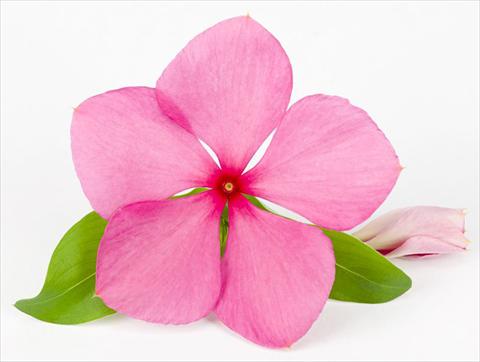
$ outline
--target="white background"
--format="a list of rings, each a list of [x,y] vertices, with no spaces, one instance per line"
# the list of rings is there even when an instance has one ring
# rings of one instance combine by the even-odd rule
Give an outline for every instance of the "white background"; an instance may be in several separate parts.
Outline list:
[[[479,360],[479,319],[479,167],[479,6],[477,2],[274,3],[226,3],[104,2],[22,3],[2,1],[1,30],[2,232],[1,255],[1,355],[3,360],[269,360]],[[382,305],[363,305],[330,301],[309,333],[289,350],[271,350],[254,345],[231,332],[212,317],[187,326],[154,325],[117,315],[80,326],[61,326],[41,322],[19,312],[12,305],[17,299],[34,296],[40,290],[51,254],[62,234],[90,209],[75,175],[70,154],[69,126],[73,107],[94,94],[129,85],[153,85],[165,66],[192,37],[220,20],[248,13],[275,35],[288,53],[294,69],[294,88],[292,101],[316,92],[344,96],[368,111],[392,142],[405,168],[392,194],[375,215],[397,207],[426,204],[468,209],[467,236],[473,241],[469,252],[421,261],[396,261],[413,279],[413,288],[398,300]]]

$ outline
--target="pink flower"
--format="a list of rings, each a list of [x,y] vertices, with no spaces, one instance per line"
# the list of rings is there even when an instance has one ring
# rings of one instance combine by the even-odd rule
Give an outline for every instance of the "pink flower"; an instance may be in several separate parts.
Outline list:
[[[72,128],[72,147],[74,163],[84,191],[95,210],[109,221],[98,251],[96,292],[107,305],[121,313],[151,322],[179,324],[195,321],[213,311],[224,324],[251,341],[269,347],[289,346],[306,333],[321,311],[328,297],[334,279],[335,263],[330,240],[316,228],[267,213],[253,206],[241,194],[251,194],[276,202],[299,213],[321,226],[341,230],[350,228],[366,219],[385,199],[398,177],[400,166],[391,145],[367,114],[342,98],[317,94],[301,99],[287,110],[292,88],[291,63],[278,41],[258,23],[248,17],[239,17],[221,22],[197,36],[177,55],[158,80],[156,88],[132,87],[108,92],[88,99],[79,106],[74,114]],[[219,235],[220,215],[227,201],[229,206],[229,232],[225,256],[220,258]],[[243,174],[245,167],[257,148],[275,128],[276,133],[267,152],[257,166]],[[168,197],[185,189],[200,186],[212,189],[197,195],[173,200]],[[218,156],[222,168],[216,166],[199,142],[201,138]]]
[[[375,219],[359,230],[354,235],[376,249],[390,257],[415,256],[424,256],[449,253],[464,250],[469,242],[464,236],[464,226],[465,214],[463,210],[429,206],[419,206],[393,210]]]

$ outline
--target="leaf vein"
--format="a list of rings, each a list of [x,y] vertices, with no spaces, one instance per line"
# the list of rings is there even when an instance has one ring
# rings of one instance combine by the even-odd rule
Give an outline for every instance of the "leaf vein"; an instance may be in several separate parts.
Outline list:
[[[393,286],[386,284],[380,283],[367,278],[364,276],[356,272],[341,265],[337,263],[335,264],[342,269],[355,275],[360,278],[377,285],[388,288],[393,289],[402,289],[402,287],[397,286]]]
[[[95,276],[95,272],[90,275],[86,277],[59,294],[53,296],[44,300],[36,301],[32,301],[34,300],[41,296],[41,291],[40,293],[37,297],[30,299],[32,302],[27,303],[30,305],[35,305],[47,303],[53,300],[61,297],[67,294],[75,288],[90,279]]]

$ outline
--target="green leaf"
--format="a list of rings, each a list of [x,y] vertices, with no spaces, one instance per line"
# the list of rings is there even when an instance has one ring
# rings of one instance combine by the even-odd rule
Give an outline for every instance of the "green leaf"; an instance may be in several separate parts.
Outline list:
[[[43,321],[61,324],[77,324],[97,319],[115,313],[104,304],[100,298],[95,295],[95,278],[96,260],[98,245],[104,231],[107,222],[95,212],[91,212],[74,225],[63,237],[52,255],[44,285],[41,291],[36,297],[17,301],[15,305],[21,311]]]
[[[243,194],[243,196],[249,200],[253,205],[265,211],[267,211],[272,212],[266,206],[255,197],[247,194]]]
[[[225,252],[227,238],[228,236],[228,225],[229,227],[228,218],[228,205],[226,204],[223,210],[221,215],[220,226],[220,242],[221,256],[223,256]]]
[[[171,198],[174,199],[186,197],[195,195],[205,191],[209,189],[207,188],[199,187],[201,188],[195,188],[188,192],[188,193],[177,195],[172,196]]]
[[[410,278],[401,270],[394,265],[382,255],[360,240],[348,234],[332,230],[324,230],[324,232],[331,240],[333,245],[336,261],[336,272],[335,281],[330,296],[331,299],[362,303],[380,303],[387,302],[396,298],[403,294],[410,288],[412,283]]]

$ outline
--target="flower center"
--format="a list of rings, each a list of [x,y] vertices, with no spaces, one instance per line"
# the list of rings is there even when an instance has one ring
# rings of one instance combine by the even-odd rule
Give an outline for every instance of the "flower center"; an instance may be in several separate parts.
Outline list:
[[[228,199],[236,198],[242,191],[242,186],[241,177],[237,173],[225,171],[220,169],[217,174],[212,177],[215,177],[214,181],[214,188],[219,191],[222,196]]]
[[[231,182],[228,181],[223,184],[223,190],[224,192],[229,194],[233,192],[234,188],[234,184]]]

